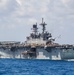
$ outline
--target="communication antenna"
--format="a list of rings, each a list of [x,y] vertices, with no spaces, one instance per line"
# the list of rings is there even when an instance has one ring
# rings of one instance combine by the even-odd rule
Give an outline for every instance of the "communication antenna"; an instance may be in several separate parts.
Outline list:
[[[46,29],[46,25],[48,25],[44,22],[44,18],[42,18],[42,23],[40,24],[42,27],[42,31],[43,35]]]

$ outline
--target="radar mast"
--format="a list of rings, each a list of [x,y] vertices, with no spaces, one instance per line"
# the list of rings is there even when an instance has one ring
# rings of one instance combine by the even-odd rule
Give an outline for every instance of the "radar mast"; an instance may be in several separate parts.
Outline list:
[[[42,23],[40,24],[42,27],[42,33],[43,35],[46,29],[46,27],[44,26],[48,25],[44,22],[44,18],[42,18]]]

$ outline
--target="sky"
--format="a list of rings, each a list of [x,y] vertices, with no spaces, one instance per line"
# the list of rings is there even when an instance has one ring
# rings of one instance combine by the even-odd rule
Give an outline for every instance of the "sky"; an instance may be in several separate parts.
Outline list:
[[[41,19],[44,18],[44,20],[47,24],[47,27],[46,27],[49,32],[52,33],[53,39],[54,37],[56,41],[55,42],[62,44],[74,44],[74,0],[0,0],[0,41],[19,41],[24,42],[24,40],[25,42],[27,35],[28,37],[31,32],[32,25],[36,23],[37,22],[39,30],[41,31],[41,26],[39,24],[42,22]]]

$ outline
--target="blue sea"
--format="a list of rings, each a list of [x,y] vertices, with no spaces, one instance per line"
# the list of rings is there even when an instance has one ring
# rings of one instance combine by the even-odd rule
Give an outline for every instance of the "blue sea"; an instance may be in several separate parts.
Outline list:
[[[74,75],[74,61],[58,61],[44,60],[32,60],[18,59],[0,59],[0,75]]]

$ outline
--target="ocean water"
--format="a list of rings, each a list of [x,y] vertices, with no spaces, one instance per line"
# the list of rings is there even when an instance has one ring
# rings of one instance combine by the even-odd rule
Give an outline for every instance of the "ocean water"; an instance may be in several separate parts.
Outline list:
[[[74,61],[58,61],[44,60],[31,60],[17,59],[0,59],[0,75],[74,75]]]

